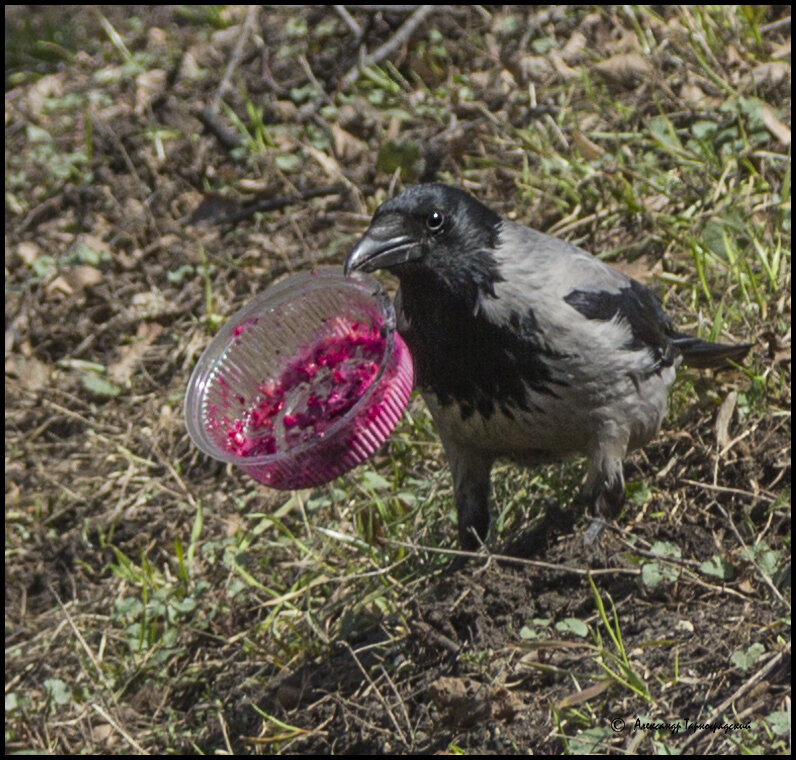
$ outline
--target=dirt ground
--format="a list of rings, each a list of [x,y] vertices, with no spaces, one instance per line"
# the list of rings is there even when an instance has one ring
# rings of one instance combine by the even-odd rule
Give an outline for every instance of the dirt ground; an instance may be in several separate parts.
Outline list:
[[[199,453],[186,435],[181,404],[190,372],[216,326],[277,277],[318,264],[339,265],[380,199],[402,183],[438,178],[465,183],[494,208],[595,250],[617,250],[627,271],[671,272],[668,307],[681,323],[696,307],[686,284],[696,277],[690,257],[677,258],[656,230],[656,209],[623,212],[604,225],[603,198],[622,198],[618,176],[600,170],[585,177],[577,209],[564,208],[555,193],[518,196],[525,160],[542,174],[545,157],[515,142],[526,124],[547,123],[571,102],[592,113],[590,129],[632,133],[659,112],[686,123],[697,108],[678,94],[694,60],[651,59],[655,72],[617,68],[604,80],[632,124],[599,112],[542,48],[532,57],[524,28],[563,44],[580,32],[593,53],[607,59],[635,29],[621,10],[464,7],[430,15],[410,41],[402,42],[365,86],[343,82],[357,62],[354,25],[369,52],[393,40],[410,11],[350,9],[353,26],[331,7],[227,8],[218,22],[187,7],[11,7],[6,16],[6,751],[81,752],[389,753],[789,752],[789,737],[778,722],[790,709],[790,274],[758,311],[731,317],[733,337],[754,343],[749,372],[687,373],[660,438],[627,461],[627,479],[641,490],[595,550],[584,551],[578,502],[548,486],[538,515],[510,514],[493,547],[496,554],[449,575],[445,558],[420,550],[350,569],[338,556],[312,572],[298,540],[303,524],[370,509],[356,473],[300,499],[301,509]],[[396,437],[370,464],[385,480],[442,502],[433,518],[405,508],[413,517],[403,533],[375,536],[380,548],[395,540],[454,548],[449,484],[441,451],[417,398]],[[789,9],[770,7],[758,63],[790,40]],[[790,123],[790,52],[785,79],[755,80],[755,93],[785,112],[778,124]],[[637,729],[636,722],[683,721],[751,725],[728,730]],[[739,93],[754,67],[743,49],[711,63],[732,70]],[[534,490],[525,476],[508,470],[497,477],[496,496]],[[254,514],[278,514],[284,543],[271,523],[258,542]],[[51,56],[30,56],[19,39],[46,36]],[[789,147],[773,135],[756,149],[790,160]],[[682,54],[675,10],[667,12],[672,57]],[[424,77],[425,91],[400,81],[411,70]],[[585,71],[589,56],[560,66]],[[385,150],[385,143],[403,145],[410,157]],[[275,616],[290,597],[292,619]],[[707,272],[714,295],[724,286]],[[583,224],[565,229],[569,213]]]

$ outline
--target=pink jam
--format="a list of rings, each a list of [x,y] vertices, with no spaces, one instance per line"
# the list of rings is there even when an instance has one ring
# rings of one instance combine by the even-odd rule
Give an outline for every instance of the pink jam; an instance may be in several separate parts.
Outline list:
[[[212,404],[209,410],[223,433],[222,447],[230,453],[243,457],[273,455],[304,444],[313,439],[321,438],[332,425],[349,411],[368,389],[378,373],[385,349],[386,340],[377,329],[354,322],[337,322],[334,335],[325,335],[302,351],[299,356],[290,362],[277,380],[265,380],[251,399],[232,393],[223,377],[216,380],[224,390],[222,397],[226,409],[222,411]],[[226,416],[234,409],[241,410],[234,416]]]

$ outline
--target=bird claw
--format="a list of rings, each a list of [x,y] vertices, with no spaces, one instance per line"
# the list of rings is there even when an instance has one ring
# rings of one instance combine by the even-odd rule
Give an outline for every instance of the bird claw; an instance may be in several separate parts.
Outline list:
[[[583,544],[585,548],[590,548],[599,542],[602,535],[607,525],[605,521],[600,518],[593,518],[583,537]]]

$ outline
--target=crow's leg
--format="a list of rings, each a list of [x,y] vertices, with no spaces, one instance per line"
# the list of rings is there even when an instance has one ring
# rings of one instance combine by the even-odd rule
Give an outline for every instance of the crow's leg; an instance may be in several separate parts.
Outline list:
[[[449,440],[443,440],[445,451],[450,464],[453,478],[455,505],[457,509],[460,545],[463,550],[474,551],[486,540],[489,526],[489,506],[491,469],[494,457],[469,449]]]
[[[629,435],[614,423],[605,425],[592,448],[589,471],[586,483],[586,492],[593,518],[584,536],[584,545],[590,546],[599,540],[606,525],[605,520],[618,517],[621,512],[625,496],[623,468],[623,460],[627,450]]]

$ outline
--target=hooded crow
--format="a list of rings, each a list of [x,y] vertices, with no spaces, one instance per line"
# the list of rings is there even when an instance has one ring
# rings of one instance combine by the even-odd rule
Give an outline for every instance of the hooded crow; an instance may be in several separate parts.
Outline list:
[[[452,472],[461,548],[473,551],[485,540],[488,531],[491,465],[500,456],[528,466],[582,456],[589,458],[586,492],[593,515],[605,518],[618,516],[624,497],[623,461],[627,453],[649,442],[657,432],[667,409],[667,393],[681,362],[697,368],[719,367],[745,356],[750,346],[713,344],[678,332],[652,292],[576,246],[505,219],[464,191],[435,182],[409,188],[377,208],[367,232],[348,255],[344,271],[388,269],[398,277],[400,286],[395,299],[397,326],[413,357],[416,383],[436,423]]]

